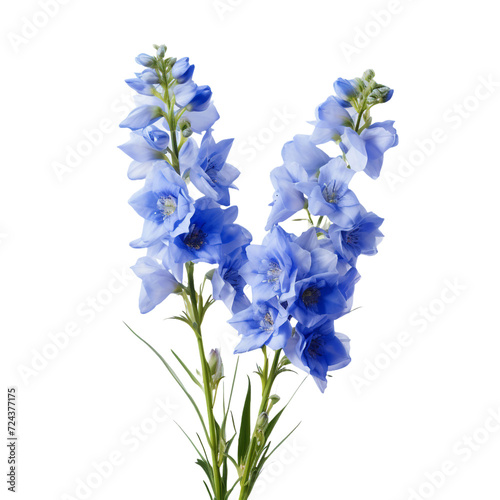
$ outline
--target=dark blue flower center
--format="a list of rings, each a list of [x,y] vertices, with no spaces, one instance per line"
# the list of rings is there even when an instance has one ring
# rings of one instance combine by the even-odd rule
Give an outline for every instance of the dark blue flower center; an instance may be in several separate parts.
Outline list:
[[[356,228],[351,231],[347,232],[345,237],[346,241],[347,244],[352,245],[354,246],[358,244],[359,236],[359,228]]]
[[[259,325],[262,330],[268,332],[272,332],[274,329],[274,321],[272,316],[270,312],[268,311],[262,318]]]
[[[228,283],[236,290],[242,289],[243,287],[241,281],[242,281],[241,277],[238,272],[238,270],[233,267],[226,270],[223,276],[224,281]]]
[[[330,185],[330,186],[325,184],[322,193],[325,200],[329,203],[335,204],[338,203],[338,194],[334,186]]]
[[[204,244],[206,240],[207,234],[203,232],[203,230],[199,227],[194,224],[190,226],[189,232],[184,239],[184,243],[189,247],[195,250],[199,250]]]
[[[279,279],[282,271],[278,264],[274,261],[269,262],[269,267],[267,273],[267,281],[272,285],[275,290],[277,290],[279,285]]]
[[[309,307],[318,304],[319,300],[321,296],[321,292],[316,286],[312,286],[307,288],[303,291],[301,298],[306,307]]]
[[[176,212],[177,206],[176,199],[170,195],[166,195],[168,196],[163,196],[158,199],[157,203],[157,207],[164,221]]]
[[[207,157],[207,162],[205,170],[206,173],[210,179],[214,184],[218,182],[218,175],[221,168],[220,162],[217,154],[212,154],[208,159]]]
[[[320,334],[313,334],[313,335],[310,341],[307,351],[309,355],[310,356],[314,358],[321,354],[322,351],[324,346],[324,339],[322,335]]]

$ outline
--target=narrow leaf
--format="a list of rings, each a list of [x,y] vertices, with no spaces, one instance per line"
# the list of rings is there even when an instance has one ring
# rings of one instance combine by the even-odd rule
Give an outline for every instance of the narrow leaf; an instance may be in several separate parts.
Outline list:
[[[179,422],[174,421],[174,422],[179,428],[183,433],[192,445],[202,460],[204,458],[199,450],[189,436],[184,430],[178,423]]]
[[[208,441],[210,441],[209,435],[204,421],[201,413],[196,403],[193,398],[184,386],[179,378],[175,372],[161,355],[161,354],[135,332],[125,323],[128,329],[140,340],[144,343],[156,354],[166,367],[174,379],[178,384],[186,395],[192,404],[199,418]]]
[[[200,382],[196,377],[189,369],[176,353],[172,350],[171,351],[172,353],[181,365],[192,380],[198,387],[203,390],[203,388]]]
[[[251,429],[250,412],[251,414],[251,385],[249,377],[248,380],[248,388],[246,397],[243,409],[241,422],[238,445],[238,460],[239,464],[242,464],[244,460],[247,453],[250,441]]]

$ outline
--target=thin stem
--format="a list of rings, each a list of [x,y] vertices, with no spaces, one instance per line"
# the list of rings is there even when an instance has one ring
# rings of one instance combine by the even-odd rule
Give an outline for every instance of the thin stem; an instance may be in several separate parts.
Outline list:
[[[221,483],[220,472],[218,466],[218,448],[217,437],[213,407],[211,381],[208,369],[208,364],[206,360],[202,336],[200,327],[198,325],[198,332],[197,339],[200,358],[202,366],[203,381],[209,426],[210,442],[212,461],[212,465],[214,480],[215,500],[223,500],[221,497]]]
[[[364,111],[364,107],[365,107],[368,96],[363,100],[363,101],[359,111],[356,125],[354,130],[357,132],[359,128],[361,120],[362,115]]]
[[[310,210],[309,212],[308,208],[305,208],[308,218],[309,222],[312,225],[310,226],[314,226],[314,222],[311,215]]]
[[[239,500],[247,500],[250,493],[248,486],[249,476],[254,467],[255,455],[257,448],[257,441],[256,434],[258,430],[256,422],[247,456],[244,465],[244,472],[241,481],[241,488]],[[258,415],[266,411],[272,387],[275,380],[278,374],[278,365],[281,354],[281,350],[276,350],[271,368],[268,374],[267,370],[265,370],[266,382],[263,388],[261,404],[259,410]]]
[[[175,101],[175,97],[173,94],[171,99],[169,93],[169,87],[174,81],[171,77],[169,71],[168,73],[164,67],[161,73],[160,80],[164,89],[164,95],[162,96],[154,92],[154,94],[164,102],[166,106],[166,110],[163,114],[169,128],[172,143],[172,147],[170,151],[171,158],[169,162],[179,174],[179,149],[177,138],[177,120],[174,111]]]
[[[207,360],[206,360],[201,328],[202,319],[197,304],[197,295],[194,282],[194,265],[189,262],[186,266],[188,277],[188,291],[194,318],[194,322],[193,329],[196,334],[202,371],[203,381],[209,427],[210,446],[211,450],[215,500],[223,500],[221,494],[221,482],[220,471],[218,465],[218,442],[215,419],[213,411],[213,406],[211,377]]]

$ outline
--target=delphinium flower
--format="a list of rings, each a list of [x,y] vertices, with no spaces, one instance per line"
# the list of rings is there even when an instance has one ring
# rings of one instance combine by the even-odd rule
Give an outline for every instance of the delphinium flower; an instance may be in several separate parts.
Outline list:
[[[166,57],[166,46],[155,46],[156,55],[140,54],[135,61],[146,68],[125,82],[139,94],[135,97],[136,106],[119,126],[131,129],[130,139],[119,148],[133,159],[128,174],[131,180],[144,180],[144,184],[130,199],[130,204],[144,220],[142,235],[130,244],[135,248],[146,249],[147,255],[140,257],[132,269],[142,281],[139,303],[140,313],[148,313],[172,294],[179,294],[184,300],[185,310],[174,318],[188,324],[195,333],[201,364],[201,381],[197,378],[177,356],[178,361],[205,394],[206,421],[194,400],[168,363],[155,351],[189,397],[200,419],[211,458],[204,456],[199,463],[207,474],[213,499],[226,500],[231,486],[227,483],[228,449],[225,433],[226,412],[223,424],[216,421],[214,405],[219,383],[223,379],[224,370],[219,349],[213,349],[208,356],[204,347],[201,326],[208,308],[217,300],[223,301],[234,314],[245,309],[251,304],[244,290],[246,283],[239,270],[247,261],[246,250],[252,239],[250,232],[235,222],[238,211],[236,206],[230,206],[230,190],[235,188],[234,183],[240,172],[227,162],[233,139],[216,142],[212,134],[212,127],[219,117],[212,100],[212,92],[209,86],[193,82],[194,67],[187,58]],[[195,286],[195,265],[199,263],[217,266],[206,273],[200,287]],[[213,283],[213,296],[203,297],[205,281],[211,278]],[[197,133],[201,135],[200,143],[194,139]]]
[[[251,241],[250,233],[234,223],[237,216],[237,208],[230,205],[230,189],[235,188],[234,183],[240,172],[226,161],[232,145],[232,138],[215,143],[211,128],[219,116],[212,102],[212,91],[208,85],[198,85],[193,81],[194,67],[187,58],[176,59],[166,56],[166,48],[160,45],[155,56],[140,54],[135,61],[146,68],[125,82],[140,94],[136,98],[137,105],[119,126],[131,129],[130,140],[119,147],[133,159],[129,171],[129,177],[134,180],[144,179],[144,186],[130,198],[130,204],[144,220],[142,236],[131,243],[134,248],[147,248],[147,262],[141,257],[140,264],[133,268],[141,279],[149,281],[166,273],[177,278],[180,287],[172,287],[171,292],[182,290],[183,266],[187,263],[203,262],[222,266],[226,272],[217,274],[223,281],[218,283],[220,299],[222,290],[237,284],[228,269],[228,245],[233,254],[239,253],[238,265],[245,262],[245,248]],[[141,311],[149,311],[166,298],[166,293],[151,293],[150,285],[144,285],[140,300]],[[247,304],[248,300],[242,291],[246,282],[238,275],[236,304]],[[202,134],[200,146],[194,139],[194,133]],[[190,182],[197,190],[189,190]],[[149,267],[145,270],[145,261]]]
[[[310,136],[300,135],[285,145],[282,152],[283,165],[272,170],[271,179],[275,192],[266,229],[270,231],[261,245],[250,245],[246,250],[249,261],[240,271],[252,290],[252,305],[237,314],[230,322],[242,337],[237,352],[270,346],[269,331],[274,344],[279,344],[277,337],[286,342],[283,348],[287,360],[300,369],[310,374],[323,392],[326,388],[328,372],[345,366],[350,362],[348,337],[335,331],[334,322],[351,311],[355,285],[360,277],[356,267],[359,255],[374,255],[383,236],[379,228],[384,220],[363,207],[350,187],[353,176],[362,171],[375,180],[379,175],[385,151],[398,144],[398,137],[391,121],[372,123],[371,110],[374,106],[389,101],[393,94],[391,89],[375,82],[373,71],[367,70],[360,79],[338,79],[334,84],[335,94],[317,107],[314,130]],[[257,323],[254,312],[277,303],[285,310],[288,317],[287,327],[270,330],[267,322]],[[298,236],[287,232],[278,225],[304,209],[311,228]],[[318,146],[331,140],[341,148],[339,156],[332,158]]]
[[[139,300],[140,311],[147,314],[173,293],[182,297],[185,310],[172,318],[187,324],[195,334],[202,369],[192,371],[172,350],[172,353],[193,384],[203,391],[206,409],[202,414],[194,397],[168,362],[152,347],[191,402],[201,423],[200,449],[189,437],[199,456],[197,463],[208,477],[205,486],[212,500],[227,500],[239,484],[239,500],[247,500],[264,466],[279,445],[271,449],[270,436],[287,404],[277,411],[280,397],[271,392],[277,377],[292,365],[311,376],[321,391],[325,390],[330,372],[350,364],[349,338],[336,330],[335,322],[351,311],[355,286],[360,278],[357,268],[358,256],[375,254],[382,235],[379,228],[384,220],[362,206],[350,186],[354,174],[364,170],[372,179],[379,176],[385,152],[399,141],[392,122],[371,123],[370,108],[389,100],[394,91],[375,82],[372,70],[353,80],[338,79],[334,85],[335,93],[318,107],[312,135],[297,135],[282,148],[283,164],[270,173],[275,191],[262,245],[253,244],[250,232],[236,222],[238,207],[231,206],[230,193],[240,172],[228,162],[233,139],[216,141],[211,128],[220,117],[213,103],[211,87],[193,82],[195,68],[186,57],[178,59],[166,56],[166,46],[155,46],[156,55],[140,54],[135,61],[145,68],[126,83],[137,92],[136,107],[120,125],[131,130],[130,139],[120,148],[133,159],[128,172],[129,179],[145,181],[142,186],[130,199],[130,205],[144,220],[142,235],[130,244],[146,252],[132,268],[142,282]],[[265,360],[256,368],[262,384],[261,399],[252,430],[250,378],[238,430],[230,409],[238,363],[228,397],[224,389],[224,366],[219,348],[206,353],[201,325],[208,310],[216,300],[223,302],[232,315],[229,322],[239,333],[238,354],[261,349]],[[297,235],[284,229],[280,224],[304,210],[310,227]],[[332,140],[340,147],[340,155],[332,159],[319,145]],[[198,286],[195,282],[195,265],[211,266]],[[222,419],[216,417],[216,401],[220,383],[222,388]],[[236,432],[230,439],[226,434],[230,413]],[[212,295],[204,297],[204,289],[207,279],[212,283]],[[233,464],[236,478],[230,481],[228,468]],[[237,454],[230,449],[237,442]]]

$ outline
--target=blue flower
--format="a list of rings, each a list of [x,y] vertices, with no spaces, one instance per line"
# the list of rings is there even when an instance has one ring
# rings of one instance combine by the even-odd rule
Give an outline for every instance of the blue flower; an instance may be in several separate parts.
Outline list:
[[[349,355],[349,339],[344,335],[339,333],[335,333],[333,322],[327,319],[325,319],[309,327],[306,327],[300,323],[296,325],[294,332],[284,349],[286,355],[293,365],[311,375],[322,392],[326,389],[328,371],[340,369],[346,366],[350,363],[351,359]]]
[[[174,92],[176,99],[176,105],[181,108],[185,108],[189,111],[203,111],[208,108],[212,94],[210,87],[206,85],[200,86],[196,85],[192,80],[185,83],[174,87]]]
[[[143,66],[149,67],[153,67],[156,63],[156,59],[152,56],[148,55],[144,53],[140,53],[135,59],[135,61],[139,64]]]
[[[142,284],[139,301],[140,312],[144,314],[151,311],[155,307],[164,300],[172,293],[176,293],[181,290],[181,286],[171,273],[163,267],[155,260],[149,257],[141,257],[132,268],[135,274],[142,280]]]
[[[143,162],[134,160],[131,163],[128,170],[128,176],[130,180],[138,180],[145,179],[148,175],[157,170],[161,168],[171,168],[168,162],[164,160],[150,160]]]
[[[331,158],[323,151],[310,141],[310,136],[306,135],[296,135],[293,140],[285,144],[282,150],[282,157],[285,163],[298,163],[306,171],[309,176],[315,176],[320,168],[324,165],[329,162]]]
[[[223,226],[221,236],[222,245],[221,249],[224,256],[230,256],[241,251],[242,249],[246,249],[252,240],[252,236],[250,232],[241,225],[231,223]]]
[[[326,101],[319,106],[316,112],[316,116],[317,120],[315,124],[315,128],[310,140],[315,144],[325,143],[331,140],[335,137],[341,135],[346,127],[354,127],[353,121],[350,113],[346,108],[351,107],[349,103],[334,96],[330,96]]]
[[[228,206],[230,202],[229,188],[236,188],[233,183],[240,173],[236,168],[226,162],[230,150],[234,139],[227,139],[216,144],[209,129],[203,137],[199,151],[191,166],[183,164],[183,172],[189,172],[190,179],[199,191],[205,195],[213,199],[222,205]]]
[[[329,235],[336,252],[349,262],[354,265],[359,255],[373,255],[377,253],[377,246],[384,236],[379,229],[384,220],[372,212],[367,212],[363,209],[358,214],[350,227],[344,229],[332,224],[329,229]]]
[[[308,207],[310,212],[314,215],[319,215],[328,216],[331,222],[343,227],[350,226],[359,209],[359,202],[356,195],[347,187],[355,172],[347,167],[346,163],[339,157],[333,159],[321,168],[317,182],[310,182],[301,184],[301,187],[308,196]]]
[[[345,101],[349,101],[359,95],[359,92],[356,87],[356,84],[354,80],[347,80],[343,78],[338,78],[334,83],[334,89],[339,98]]]
[[[319,321],[322,317],[326,317],[331,320],[336,319],[348,312],[349,308],[345,297],[341,292],[339,285],[339,274],[336,272],[328,272],[330,273],[315,274],[299,281],[295,285],[295,295],[294,300],[290,302],[287,311],[299,322],[308,327]]]
[[[185,181],[170,167],[158,169],[148,176],[144,187],[130,198],[129,202],[139,215],[145,219],[143,233],[141,239],[131,243],[135,247],[146,247],[150,246],[162,238],[172,239],[180,234],[188,231],[195,207],[192,199],[189,195]]]
[[[140,94],[145,95],[152,96],[154,91],[159,83],[159,79],[157,74],[155,70],[149,68],[140,73],[136,73],[136,78],[130,79],[126,79],[125,82],[134,90]]]
[[[252,239],[251,234],[246,229],[239,225],[235,224],[224,225],[221,236],[222,244],[221,250],[222,258],[217,269],[214,272],[212,278],[213,294],[214,300],[222,300],[228,309],[234,314],[250,306],[250,301],[243,291],[246,283],[240,272],[241,267],[248,261],[246,254],[246,249]]]
[[[152,125],[143,129],[142,131],[135,131],[131,133],[129,141],[118,147],[134,160],[138,162],[143,162],[152,161],[165,158],[165,153],[169,143],[169,135],[164,131]]]
[[[276,300],[271,301],[257,301],[247,308],[234,315],[229,322],[238,332],[241,336],[240,342],[236,348],[234,353],[241,353],[260,348],[265,345],[275,350],[284,348],[290,338],[292,331],[287,312],[279,304]]]
[[[171,246],[171,254],[173,262],[177,263],[194,262],[205,262],[210,264],[214,264],[219,262],[221,258],[222,234],[224,226],[233,223],[237,216],[237,207],[231,207],[223,211],[219,205],[210,198],[205,197],[198,199],[195,203],[195,212],[191,218],[188,230],[174,239]]]
[[[165,153],[169,144],[170,138],[167,132],[158,128],[155,126],[150,126],[143,129],[143,137],[147,143],[151,148],[161,152]]]
[[[306,272],[310,267],[310,254],[292,241],[292,237],[279,226],[275,226],[265,237],[262,245],[250,245],[247,250],[248,263],[242,267],[240,273],[252,288],[253,299],[265,301],[277,296],[281,303],[294,295],[295,283],[298,274]]]
[[[376,123],[364,130],[359,135],[352,129],[346,128],[342,136],[342,141],[340,145],[345,154],[351,168],[355,171],[364,171],[370,178],[375,179],[379,177],[383,161],[384,153],[389,149],[398,145],[398,135],[393,125],[395,121],[384,121],[386,122]]]
[[[239,272],[242,266],[247,260],[244,248],[241,246],[239,251],[227,256],[223,255],[222,260],[212,276],[213,298],[216,300],[221,300],[232,313],[235,314],[250,306],[250,301],[246,295],[244,289],[246,282]]]
[[[180,85],[189,81],[190,81],[194,72],[195,66],[190,64],[188,57],[184,57],[177,60],[172,69],[172,76],[177,80]]]
[[[274,225],[287,219],[305,207],[305,199],[304,194],[300,188],[301,183],[308,182],[309,176],[303,167],[296,162],[292,162],[276,168],[271,173],[271,181],[275,190],[271,204],[272,208],[266,226],[266,230],[270,230]]]
[[[129,128],[132,130],[136,130],[144,128],[158,120],[162,115],[163,111],[161,107],[156,105],[151,105],[145,104],[138,107],[131,111],[127,117],[118,125],[122,128]]]
[[[350,311],[352,307],[354,290],[356,285],[361,277],[357,269],[342,259],[339,259],[337,268],[340,274],[338,284],[339,290],[345,299],[346,301],[346,313]]]
[[[330,160],[329,156],[315,145],[311,143],[308,135],[296,135],[293,140],[285,144],[282,150],[283,165],[274,169],[271,173],[271,181],[275,190],[271,204],[272,208],[266,227],[267,231],[274,225],[287,219],[305,207],[305,198],[301,187],[302,183],[310,181],[315,182],[318,170]]]

